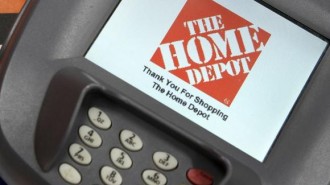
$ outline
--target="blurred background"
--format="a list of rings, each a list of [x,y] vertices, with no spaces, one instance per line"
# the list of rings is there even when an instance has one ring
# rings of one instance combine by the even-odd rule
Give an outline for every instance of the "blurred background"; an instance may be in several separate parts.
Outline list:
[[[1,179],[0,180],[0,185],[6,185],[4,181]]]

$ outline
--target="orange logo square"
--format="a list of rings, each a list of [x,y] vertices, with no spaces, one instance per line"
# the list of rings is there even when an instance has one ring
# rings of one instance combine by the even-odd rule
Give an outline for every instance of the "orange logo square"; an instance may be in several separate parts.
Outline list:
[[[217,3],[211,0],[188,0],[172,25],[157,49],[151,58],[152,62],[181,79],[226,105],[230,106],[234,99],[253,67],[271,35],[267,32]]]

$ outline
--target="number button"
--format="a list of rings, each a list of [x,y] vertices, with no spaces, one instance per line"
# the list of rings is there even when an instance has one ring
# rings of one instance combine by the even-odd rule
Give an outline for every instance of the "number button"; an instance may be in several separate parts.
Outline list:
[[[100,109],[95,107],[91,107],[88,112],[89,119],[90,119],[93,124],[97,127],[101,129],[109,129],[111,126],[111,121],[107,114]]]
[[[144,181],[147,185],[165,185],[167,183],[167,179],[166,176],[159,172],[155,170],[145,170],[142,175],[142,177]]]
[[[138,151],[142,149],[143,145],[143,143],[140,137],[135,133],[129,130],[122,130],[120,134],[120,140],[122,145],[127,149],[131,151]]]
[[[170,154],[165,152],[155,152],[153,155],[153,160],[156,166],[161,169],[167,171],[173,170],[178,167],[178,162],[176,158]]]
[[[92,159],[91,155],[90,154],[85,148],[78,144],[72,144],[69,148],[69,153],[72,159],[79,164],[83,165],[87,165],[91,163]]]
[[[79,135],[82,141],[87,145],[94,148],[100,147],[102,143],[102,140],[100,136],[96,131],[91,128],[87,126],[84,125],[79,128]]]
[[[123,180],[119,172],[116,170],[108,166],[103,166],[100,172],[101,180],[107,185],[121,185]]]
[[[132,165],[133,163],[130,157],[127,153],[122,150],[118,148],[113,148],[110,153],[110,157],[115,166],[122,169],[129,169]]]
[[[62,178],[67,182],[71,184],[78,184],[80,183],[82,178],[81,179],[81,174],[72,166],[66,163],[62,163],[59,168],[59,172]]]

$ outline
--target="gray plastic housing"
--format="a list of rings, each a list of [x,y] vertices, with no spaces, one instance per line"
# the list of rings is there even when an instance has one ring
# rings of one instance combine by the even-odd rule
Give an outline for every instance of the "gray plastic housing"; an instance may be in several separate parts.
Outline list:
[[[160,151],[164,151],[168,152],[176,157],[179,163],[177,168],[173,171],[163,171],[167,178],[168,184],[175,182],[179,183],[188,184],[189,182],[186,176],[187,170],[191,168],[203,169],[213,177],[214,185],[226,184],[229,179],[230,171],[230,165],[229,161],[211,150],[198,141],[193,138],[189,138],[185,131],[174,127],[166,120],[147,110],[141,105],[137,104],[129,98],[115,91],[104,86],[97,80],[88,74],[78,69],[69,67],[61,70],[54,76],[47,91],[39,116],[36,129],[34,142],[35,146],[35,154],[39,165],[44,173],[40,175],[47,179],[50,184],[56,184],[64,182],[58,175],[58,167],[63,163],[68,163],[74,165],[82,175],[82,180],[81,184],[102,184],[99,173],[101,167],[107,165],[111,165],[109,151],[114,148],[121,148],[125,149],[119,141],[119,133],[126,129],[134,131],[143,141],[143,148],[137,152],[127,151],[133,162],[133,166],[126,170],[120,170],[119,172],[123,178],[123,184],[143,183],[141,174],[145,169],[155,169],[152,158],[153,153]],[[111,128],[103,130],[95,128],[95,131],[100,134],[103,141],[99,148],[88,148],[92,158],[92,163],[86,166],[77,164],[73,162],[68,153],[68,149],[72,143],[77,143],[83,146],[84,144],[78,136],[79,128],[83,125],[91,127],[95,127],[90,121],[87,113],[90,107],[97,107],[104,111],[110,117],[112,124]]]
[[[64,184],[61,179],[43,171],[38,162],[35,150],[35,142],[38,122],[52,79],[63,70],[74,69],[79,70],[78,81],[83,81],[84,73],[97,79],[97,83],[106,91],[110,90],[116,94],[127,98],[132,102],[140,107],[144,112],[148,112],[164,121],[165,128],[172,130],[178,135],[173,135],[173,139],[186,138],[189,143],[197,143],[202,150],[204,155],[213,158],[220,158],[226,162],[227,175],[222,184],[234,185],[238,184],[259,185],[328,185],[330,180],[330,114],[330,100],[328,96],[330,92],[330,85],[328,81],[330,77],[330,54],[327,50],[318,67],[312,76],[274,144],[266,160],[261,163],[186,119],[112,75],[88,61],[83,56],[116,6],[118,1],[107,0],[91,1],[86,0],[60,1],[45,0],[36,2],[26,25],[10,57],[3,57],[1,72],[0,117],[0,176],[9,184]],[[330,3],[326,0],[266,0],[265,2],[328,39],[330,38]],[[67,81],[63,82],[63,86],[71,84]],[[76,107],[69,110],[74,113]],[[72,114],[71,120],[76,115]],[[78,98],[76,94],[72,98]]]

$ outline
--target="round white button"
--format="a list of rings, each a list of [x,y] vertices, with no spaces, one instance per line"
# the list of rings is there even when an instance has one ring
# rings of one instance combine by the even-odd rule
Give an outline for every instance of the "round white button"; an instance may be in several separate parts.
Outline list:
[[[110,157],[114,165],[119,168],[123,169],[127,169],[131,167],[133,163],[129,155],[124,151],[118,148],[113,148],[110,153]]]
[[[143,145],[143,143],[140,137],[135,133],[129,130],[122,130],[120,134],[120,140],[123,146],[127,149],[131,151],[138,151],[142,149]]]
[[[92,123],[97,127],[101,129],[109,129],[111,126],[111,121],[107,114],[100,109],[95,107],[91,107],[88,112],[88,115]]]
[[[155,152],[153,155],[153,160],[156,166],[161,169],[166,171],[173,170],[178,166],[178,162],[176,158],[170,154],[165,152]]]
[[[93,129],[85,125],[84,125],[79,128],[79,135],[82,141],[87,145],[94,148],[100,147],[102,143],[102,140],[99,134]]]
[[[72,144],[69,148],[69,153],[72,159],[76,162],[83,165],[87,165],[91,163],[92,159],[91,155],[85,148],[78,144]]]
[[[145,170],[142,175],[142,177],[144,181],[147,185],[165,185],[167,183],[167,179],[166,176],[159,172],[155,170]]]
[[[121,176],[118,171],[113,168],[112,168],[108,166],[103,166],[100,172],[100,174],[101,178],[104,184],[105,183],[107,185],[121,185],[123,180]]]
[[[72,166],[66,163],[62,163],[59,168],[59,172],[62,178],[66,181],[71,184],[79,184],[81,181],[81,176],[79,172]]]

